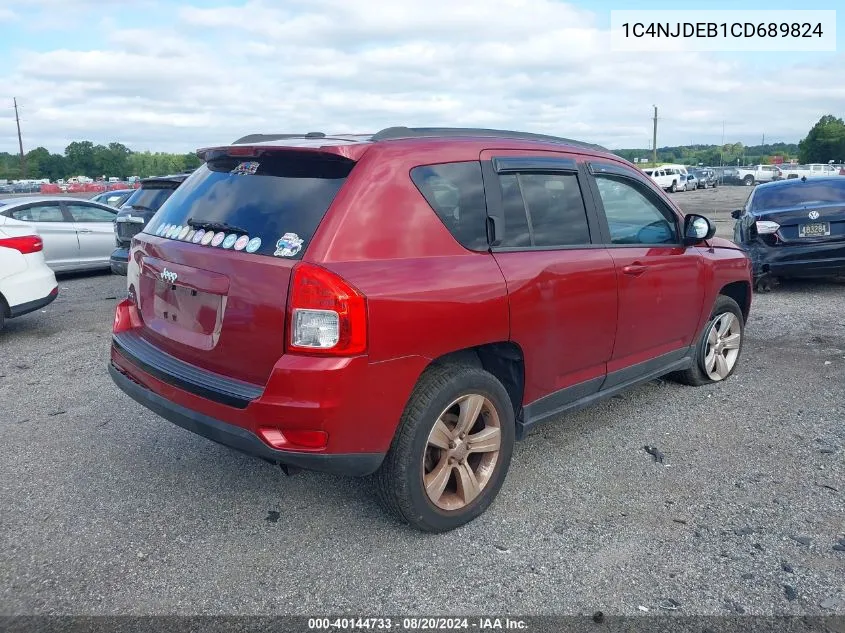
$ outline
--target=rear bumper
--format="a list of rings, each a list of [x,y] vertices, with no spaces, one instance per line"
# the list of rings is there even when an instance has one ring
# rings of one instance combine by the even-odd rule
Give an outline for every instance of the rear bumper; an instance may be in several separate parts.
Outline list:
[[[125,247],[119,247],[110,255],[110,265],[112,273],[123,276],[127,275],[129,253],[129,249]]]
[[[116,385],[130,397],[167,420],[185,429],[225,446],[276,464],[280,464],[350,476],[363,476],[376,472],[384,458],[384,453],[320,454],[278,450],[272,448],[263,442],[251,431],[219,420],[177,404],[153,392],[132,379],[112,362],[109,366],[110,374]]]
[[[19,317],[28,313],[33,312],[46,306],[53,302],[58,296],[58,288],[56,285],[46,297],[13,306],[9,308],[11,318]]]
[[[756,243],[750,245],[749,251],[753,264],[755,278],[768,274],[777,277],[809,278],[845,275],[845,241],[835,243],[782,246],[772,247]]]

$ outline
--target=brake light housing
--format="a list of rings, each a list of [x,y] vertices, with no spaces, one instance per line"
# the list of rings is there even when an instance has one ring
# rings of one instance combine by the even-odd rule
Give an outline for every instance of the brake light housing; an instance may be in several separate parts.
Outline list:
[[[113,325],[113,334],[118,334],[125,331],[141,327],[142,323],[142,319],[136,304],[131,296],[117,303]]]
[[[293,270],[287,306],[286,352],[334,356],[352,356],[366,353],[368,333],[366,296],[334,272],[313,264],[300,262]]]
[[[23,254],[29,254],[39,252],[43,250],[43,241],[41,237],[37,235],[22,236],[6,238],[0,238],[0,248],[9,248],[18,251]]]

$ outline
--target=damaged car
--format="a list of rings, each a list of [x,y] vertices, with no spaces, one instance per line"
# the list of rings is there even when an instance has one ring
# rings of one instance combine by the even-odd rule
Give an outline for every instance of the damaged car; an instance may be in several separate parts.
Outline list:
[[[734,228],[734,241],[746,251],[752,261],[755,285],[759,290],[769,290],[779,278],[819,278],[845,275],[845,179],[839,176],[829,177],[790,179],[760,185],[751,192],[743,209],[734,210],[731,215],[736,221]]]

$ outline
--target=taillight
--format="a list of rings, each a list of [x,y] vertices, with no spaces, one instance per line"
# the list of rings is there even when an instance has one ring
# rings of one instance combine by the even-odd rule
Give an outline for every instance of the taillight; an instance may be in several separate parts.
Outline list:
[[[116,307],[113,325],[113,333],[116,334],[142,326],[141,316],[135,303],[131,298],[127,298],[118,303]]]
[[[307,263],[298,263],[293,272],[288,305],[288,322],[286,346],[288,352],[347,356],[364,353],[367,348],[367,309],[365,296],[339,276],[323,268]]]
[[[24,254],[29,254],[39,252],[43,250],[43,242],[42,238],[36,235],[6,238],[0,238],[0,247],[8,248],[16,250]]]

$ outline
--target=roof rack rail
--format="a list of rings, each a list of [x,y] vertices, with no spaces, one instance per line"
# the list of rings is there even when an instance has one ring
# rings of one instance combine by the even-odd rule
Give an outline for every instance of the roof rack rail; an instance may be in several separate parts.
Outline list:
[[[412,128],[401,126],[384,128],[372,136],[370,140],[374,142],[396,139],[431,137],[458,137],[463,136],[511,138],[515,139],[532,140],[565,144],[573,146],[602,151],[610,151],[601,146],[571,139],[542,134],[503,130],[480,128],[438,128],[434,127],[422,128]]]
[[[306,133],[266,134],[251,134],[240,138],[233,142],[233,144],[268,142],[278,140],[296,138],[325,138],[326,134],[322,132],[310,132]]]

